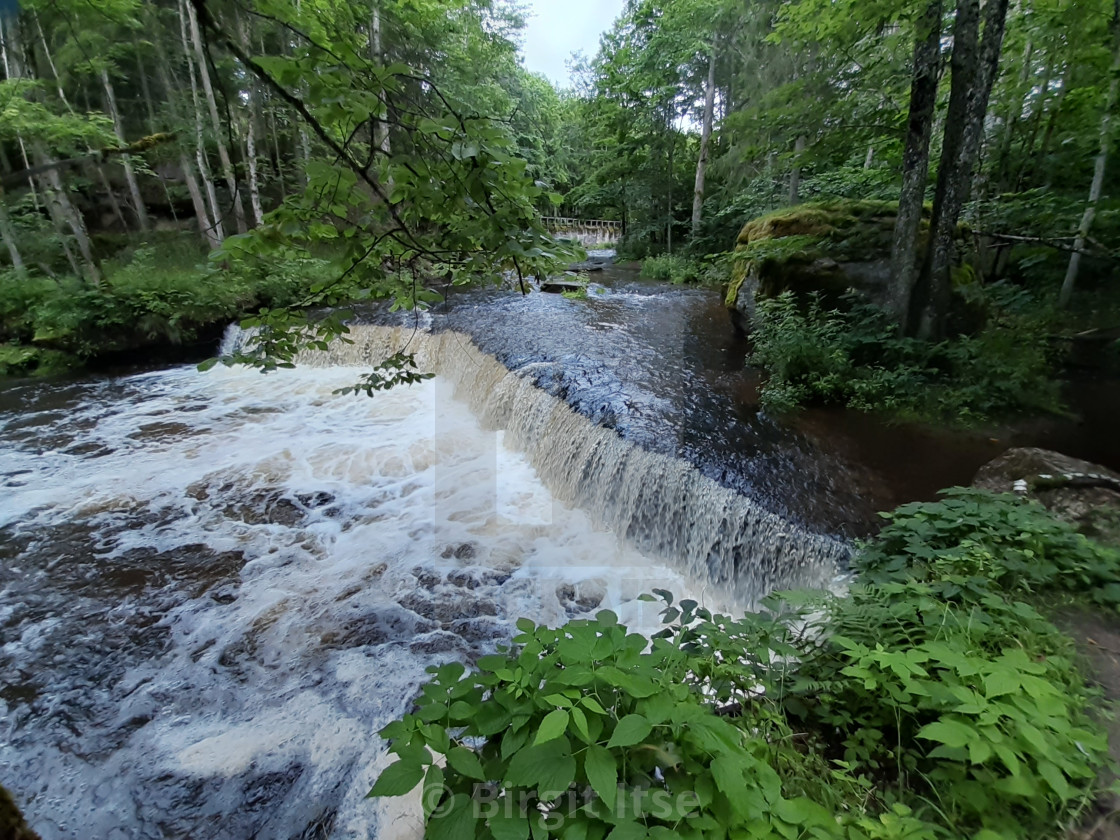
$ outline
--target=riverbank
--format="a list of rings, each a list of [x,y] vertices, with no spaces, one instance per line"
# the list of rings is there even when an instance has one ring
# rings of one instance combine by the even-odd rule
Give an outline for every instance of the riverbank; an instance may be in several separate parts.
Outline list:
[[[53,375],[90,368],[101,369],[129,362],[176,362],[208,354],[228,324],[263,307],[290,306],[307,297],[314,284],[332,279],[330,263],[308,255],[231,267],[209,262],[193,236],[176,234],[130,245],[102,263],[104,278],[97,284],[69,277],[21,276],[11,270],[0,272],[0,376]]]
[[[903,507],[886,515],[889,523],[852,561],[857,576],[846,594],[781,593],[763,601],[763,610],[740,618],[716,614],[693,601],[658,592],[665,628],[650,648],[638,642],[610,611],[554,629],[522,621],[512,650],[480,661],[476,670],[441,667],[420,696],[418,710],[381,730],[395,756],[370,792],[377,796],[399,796],[424,781],[429,837],[456,827],[466,838],[500,830],[527,834],[534,820],[554,832],[667,836],[686,824],[696,836],[740,830],[757,837],[861,838],[1061,837],[1108,822],[1104,708],[1075,658],[1073,640],[1051,624],[1055,609],[1089,605],[1113,612],[1120,601],[1120,552],[1092,543],[1023,499],[957,487],[940,502]],[[479,783],[500,785],[512,809],[490,808],[478,800]]]

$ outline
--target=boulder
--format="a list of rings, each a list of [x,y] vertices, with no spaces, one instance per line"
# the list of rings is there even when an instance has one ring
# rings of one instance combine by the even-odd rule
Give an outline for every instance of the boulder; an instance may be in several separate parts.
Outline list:
[[[587,260],[572,264],[568,267],[568,271],[573,272],[587,272],[600,271],[614,263],[614,253],[590,253]]]
[[[1115,544],[1120,536],[1120,474],[1099,465],[1042,448],[1013,448],[980,468],[973,481],[973,486],[993,492],[1015,492],[1035,498],[1057,517],[1069,522],[1088,535]]]
[[[566,278],[551,278],[540,283],[540,291],[544,293],[561,294],[565,292],[579,292],[586,289],[586,283],[574,277],[568,277]]]
[[[873,302],[884,304],[889,280],[889,263],[897,206],[895,202],[839,200],[803,204],[776,211],[749,221],[738,236],[733,259],[733,271],[725,302],[737,318],[749,323],[754,314],[756,299],[776,296],[788,290],[800,294],[818,292],[827,298],[837,298],[851,288],[862,293]]]

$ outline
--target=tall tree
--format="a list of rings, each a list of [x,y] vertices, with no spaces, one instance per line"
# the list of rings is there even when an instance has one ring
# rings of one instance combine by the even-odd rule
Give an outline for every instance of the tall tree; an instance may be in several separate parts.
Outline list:
[[[715,75],[717,54],[715,41],[713,41],[708,64],[708,75],[705,85],[700,144],[696,170],[691,227],[692,237],[698,236],[701,227],[705,188],[705,180],[714,116],[715,92]]]
[[[950,99],[930,226],[930,242],[918,288],[920,309],[914,313],[912,327],[923,336],[939,336],[943,331],[949,304],[951,263],[961,211],[969,196],[973,171],[979,153],[991,90],[997,75],[1009,0],[988,0],[984,9],[982,42],[980,35],[979,0],[958,0],[954,30]]]
[[[911,87],[905,144],[902,160],[902,183],[892,244],[888,306],[900,328],[906,329],[909,316],[910,302],[919,271],[921,222],[930,161],[930,145],[938,88],[943,13],[941,0],[929,0],[916,26]]]
[[[1099,138],[1099,147],[1094,163],[1094,170],[1087,203],[1079,224],[1068,266],[1059,294],[1059,305],[1065,308],[1070,302],[1079,272],[1082,254],[1094,221],[1103,190],[1105,174],[1112,143],[1112,125],[1120,88],[1120,0],[1115,0],[1110,30],[1112,38],[1113,59],[1109,75],[1109,86],[1100,123]]]

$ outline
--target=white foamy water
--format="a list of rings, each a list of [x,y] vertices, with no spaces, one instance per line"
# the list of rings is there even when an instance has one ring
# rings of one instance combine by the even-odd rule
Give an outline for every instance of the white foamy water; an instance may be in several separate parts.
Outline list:
[[[55,399],[43,384],[22,410],[0,415],[0,781],[12,789],[43,839],[161,837],[364,838],[419,831],[412,816],[391,821],[381,804],[363,799],[385,758],[377,729],[406,710],[431,663],[474,657],[509,637],[518,616],[553,624],[609,606],[633,626],[654,628],[655,609],[634,599],[655,586],[685,592],[718,608],[709,591],[627,546],[585,513],[556,502],[523,455],[506,447],[502,431],[485,431],[443,378],[369,398],[333,396],[331,392],[358,379],[361,368],[335,367],[258,374],[252,371],[175,369],[77,389]]]

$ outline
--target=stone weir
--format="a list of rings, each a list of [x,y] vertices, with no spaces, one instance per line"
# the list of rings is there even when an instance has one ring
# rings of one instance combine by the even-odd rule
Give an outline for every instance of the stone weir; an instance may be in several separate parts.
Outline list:
[[[456,398],[465,402],[486,427],[505,430],[505,443],[524,453],[545,484],[560,501],[588,512],[598,526],[607,528],[643,552],[664,560],[683,574],[719,587],[745,605],[774,590],[829,587],[850,555],[846,542],[811,532],[763,508],[753,500],[708,478],[686,460],[646,449],[597,424],[535,385],[528,370],[511,371],[494,357],[481,351],[468,335],[450,330],[436,333],[398,326],[352,325],[348,343],[336,342],[326,351],[304,351],[297,362],[314,366],[374,366],[402,350],[415,354],[418,366],[451,382]]]

